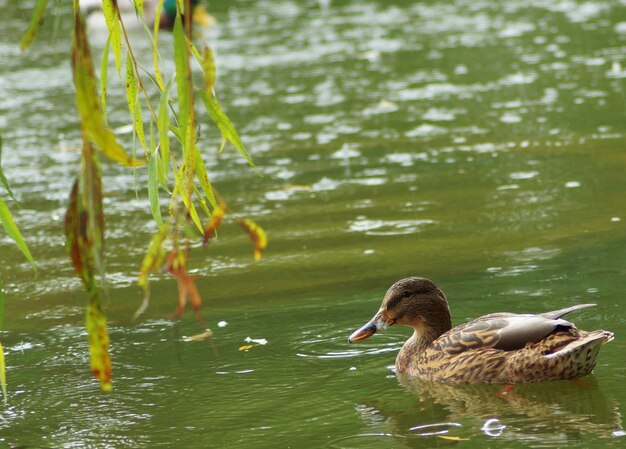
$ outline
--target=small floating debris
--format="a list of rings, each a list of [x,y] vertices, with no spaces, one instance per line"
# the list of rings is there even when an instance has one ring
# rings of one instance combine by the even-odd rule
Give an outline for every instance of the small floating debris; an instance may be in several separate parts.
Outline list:
[[[266,345],[268,343],[267,339],[262,338],[258,339],[254,339],[250,337],[246,337],[243,342],[249,343],[241,346],[237,349],[240,351],[247,351],[255,347],[256,346]]]
[[[211,329],[206,329],[205,331],[199,334],[191,336],[184,336],[183,335],[182,340],[186,342],[197,341],[202,341],[213,336],[213,331],[212,333]]]
[[[217,323],[217,326],[221,328],[226,327],[228,323],[227,322],[222,320]]]

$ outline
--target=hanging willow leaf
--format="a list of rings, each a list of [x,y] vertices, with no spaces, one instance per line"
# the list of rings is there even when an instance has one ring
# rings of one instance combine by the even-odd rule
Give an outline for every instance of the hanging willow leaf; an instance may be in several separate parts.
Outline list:
[[[20,47],[22,51],[27,49],[31,44],[38,30],[41,26],[43,22],[44,16],[45,11],[49,0],[38,0],[38,1],[32,16],[31,21],[27,30],[22,37]]]
[[[206,91],[201,91],[200,95],[211,118],[219,128],[224,138],[228,140],[243,156],[248,161],[249,165],[256,168],[256,167],[240,139],[235,127],[228,117],[223,111],[217,99],[214,95],[208,95]]]
[[[161,161],[164,162],[160,165],[159,178],[162,186],[166,189],[168,189],[169,170],[170,150],[170,144],[168,132],[170,127],[169,110],[168,98],[171,85],[171,79],[161,94],[158,111],[157,128],[159,136],[159,151],[161,155]]]
[[[173,29],[174,45],[174,53],[178,100],[178,121],[182,136],[181,143],[185,152],[186,148],[187,136],[189,122],[191,118],[189,114],[191,99],[189,93],[190,91],[189,86],[191,82],[191,77],[188,62],[186,40],[180,15],[176,16]]]
[[[211,238],[216,234],[217,229],[220,225],[224,217],[226,209],[226,205],[222,203],[214,209],[213,214],[204,229],[203,245],[206,245]]]
[[[103,312],[96,277],[97,273],[103,274],[103,253],[104,219],[102,204],[102,189],[100,172],[93,145],[84,138],[82,154],[82,168],[79,178],[74,182],[65,219],[65,227],[66,243],[74,269],[84,283],[89,295],[86,317],[91,369],[93,374],[98,378],[103,391],[111,391],[111,363],[108,349],[109,341],[106,317]]]
[[[0,198],[0,223],[1,223],[11,239],[15,242],[18,248],[34,268],[36,266],[28,247],[19,229],[15,223],[12,214],[4,201]]]
[[[155,18],[153,26],[152,54],[153,57],[154,77],[158,86],[160,91],[164,91],[164,84],[161,72],[159,66],[158,38],[160,24],[160,20],[155,19],[161,17],[162,10],[163,6],[163,0],[157,1],[157,5],[155,13]]]
[[[213,52],[209,47],[205,46],[202,53],[199,52],[195,45],[191,44],[191,49],[202,69],[203,73],[203,77],[205,84],[205,90],[209,96],[212,94],[216,78],[216,67]]]
[[[137,79],[132,61],[132,55],[128,51],[126,61],[126,93],[130,114],[133,119],[135,132],[144,150],[148,149],[147,148],[144,129],[140,103],[138,93],[139,92]]]
[[[159,182],[158,177],[159,167],[162,163],[158,152],[154,152],[151,157],[149,163],[149,171],[148,194],[152,215],[156,223],[160,226],[163,224],[159,201],[159,191],[158,193]]]
[[[78,11],[75,15],[75,30],[72,51],[72,61],[73,75],[76,92],[77,105],[83,130],[96,145],[100,151],[108,157],[124,165],[131,166],[145,165],[145,161],[138,160],[127,155],[121,146],[116,140],[111,130],[106,127],[99,98],[97,94],[97,84],[86,34],[84,21]]]
[[[116,67],[118,74],[121,74],[121,36],[120,27],[118,19],[118,7],[115,0],[102,0],[102,8],[109,35],[110,43],[113,49]]]
[[[241,219],[243,220],[238,220],[238,222],[250,237],[253,242],[254,246],[254,257],[255,261],[259,261],[262,257],[262,253],[267,246],[268,241],[267,236],[264,230],[257,224],[253,221],[248,219]]]
[[[99,299],[95,298],[89,300],[86,316],[86,326],[88,334],[88,341],[92,374],[99,379],[102,391],[111,391],[112,387],[111,381],[112,375],[111,362],[109,352],[109,347],[110,341],[108,333],[107,319],[102,310]]]
[[[217,207],[217,203],[210,180],[209,181],[208,173],[199,151],[196,146],[195,150],[196,152],[196,175],[199,181],[205,195],[212,207],[215,208]]]

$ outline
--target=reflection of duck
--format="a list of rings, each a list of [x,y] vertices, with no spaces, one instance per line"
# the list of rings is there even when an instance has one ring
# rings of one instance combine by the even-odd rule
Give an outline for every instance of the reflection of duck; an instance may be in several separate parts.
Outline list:
[[[606,437],[622,430],[621,415],[617,403],[608,399],[601,390],[595,378],[591,377],[574,382],[568,381],[534,384],[516,385],[515,390],[504,396],[496,393],[500,387],[485,385],[448,385],[436,382],[418,380],[401,375],[398,380],[402,386],[416,394],[422,404],[427,404],[430,408],[434,404],[440,404],[448,411],[441,418],[447,421],[460,421],[470,417],[485,423],[480,431],[490,436],[501,436],[507,439],[526,440],[538,438],[545,442],[555,438],[571,439],[576,436],[587,432]],[[496,428],[498,435],[493,435]],[[498,425],[493,424],[497,419]]]
[[[106,29],[106,24],[102,10],[102,0],[80,0],[79,3],[81,12],[87,17],[89,29]],[[142,27],[141,23],[136,18],[136,13],[132,0],[118,0],[118,6],[122,20],[126,27]],[[176,14],[176,0],[163,0],[163,5],[160,17],[160,27],[166,29],[171,29],[173,25]],[[215,24],[215,19],[204,9],[199,0],[191,0],[193,21],[201,25],[208,26]],[[143,4],[144,16],[144,20],[148,26],[152,26],[155,20],[156,12],[159,0],[144,0]]]
[[[396,372],[422,379],[451,383],[514,383],[576,378],[590,374],[595,365],[600,346],[614,338],[611,332],[600,330],[588,332],[577,329],[573,324],[560,318],[568,313],[592,306],[585,304],[536,315],[524,315],[508,313],[493,313],[451,329],[451,319],[447,301],[440,289],[428,279],[413,277],[398,281],[387,291],[380,309],[373,319],[350,336],[349,341],[354,342],[368,337],[392,324],[408,325],[414,328],[414,334],[402,347],[396,359]]]

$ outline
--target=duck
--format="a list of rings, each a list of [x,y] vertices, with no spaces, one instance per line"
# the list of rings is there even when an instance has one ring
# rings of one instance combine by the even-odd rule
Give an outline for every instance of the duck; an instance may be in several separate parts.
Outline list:
[[[107,30],[106,22],[102,13],[102,0],[79,0],[79,7],[81,12],[87,19],[89,29],[94,30]],[[134,3],[132,0],[118,0],[117,4],[123,22],[127,28],[142,28],[143,24],[137,19]],[[163,5],[159,20],[159,26],[163,29],[172,29],[176,15],[176,0],[163,0]],[[192,17],[194,22],[204,26],[210,26],[215,24],[215,18],[208,13],[204,7],[200,4],[200,0],[191,0],[192,12]],[[159,0],[144,0],[143,5],[143,19],[150,28],[156,20],[156,12]]]
[[[353,343],[365,339],[393,325],[405,325],[413,328],[413,334],[400,349],[395,362],[396,373],[420,380],[440,382],[450,384],[477,384],[482,383],[511,384],[580,378],[589,375],[595,367],[598,354],[602,345],[613,340],[614,333],[604,330],[584,331],[562,318],[567,314],[595,306],[595,304],[579,304],[553,311],[536,314],[492,313],[452,328],[449,306],[445,295],[431,280],[420,277],[408,277],[393,284],[385,294],[380,308],[371,320],[351,334],[347,341]]]

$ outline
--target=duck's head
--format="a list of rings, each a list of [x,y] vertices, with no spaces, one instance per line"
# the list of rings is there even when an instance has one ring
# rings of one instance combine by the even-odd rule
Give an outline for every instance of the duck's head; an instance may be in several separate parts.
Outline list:
[[[451,328],[450,314],[447,301],[442,291],[430,280],[418,277],[409,277],[401,280],[392,285],[385,295],[379,310],[373,318],[363,326],[352,333],[348,340],[351,343],[367,338],[375,333],[395,324],[412,326],[416,333],[424,338],[436,338]]]

